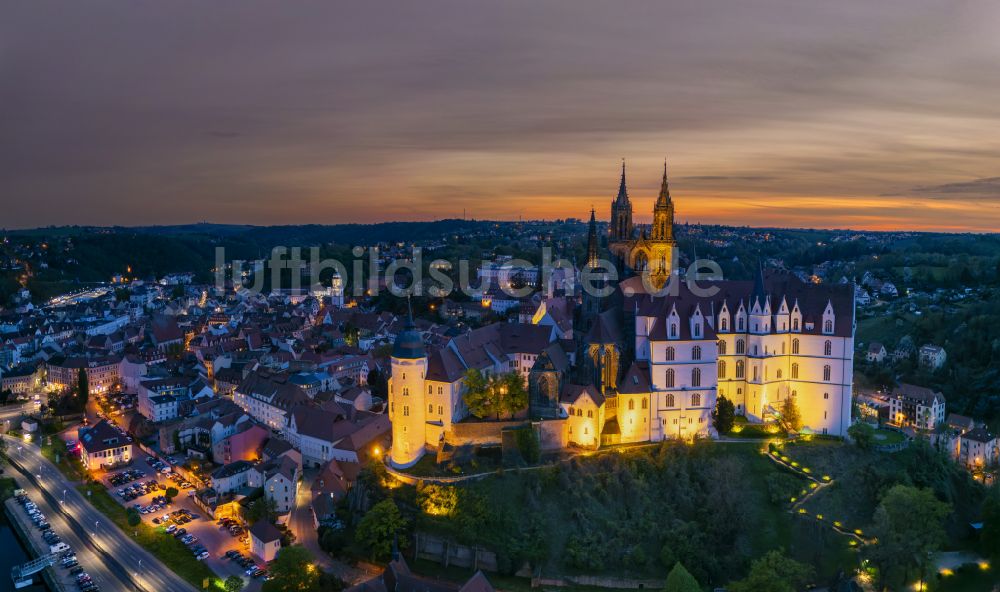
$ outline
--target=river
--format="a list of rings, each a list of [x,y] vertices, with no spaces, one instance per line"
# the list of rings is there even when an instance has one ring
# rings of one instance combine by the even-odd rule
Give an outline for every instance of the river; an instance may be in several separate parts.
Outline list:
[[[0,550],[0,590],[13,589],[10,573],[13,566],[23,564],[31,559],[25,547],[11,526],[4,512],[0,508]],[[43,583],[21,589],[25,592],[49,592],[49,588]],[[35,582],[41,582],[40,575],[35,575]]]

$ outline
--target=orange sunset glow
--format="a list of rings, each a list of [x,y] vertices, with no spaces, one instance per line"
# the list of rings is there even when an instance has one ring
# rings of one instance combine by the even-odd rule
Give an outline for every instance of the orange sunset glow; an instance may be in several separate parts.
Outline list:
[[[655,197],[663,157],[667,157],[679,221],[739,225],[991,232],[1000,226],[1000,134],[1000,84],[987,75],[1000,48],[994,29],[1000,5],[982,0],[956,4],[939,0],[825,3],[743,2],[698,3],[508,2],[480,6],[448,1],[341,7],[318,3],[287,6],[256,2],[169,2],[122,9],[60,6],[64,18],[52,19],[48,2],[18,3],[0,25],[6,50],[23,58],[5,72],[0,170],[1,228],[24,228],[50,224],[139,225],[206,221],[265,225],[457,218],[499,219],[584,217],[593,204],[602,218],[616,190],[620,159],[626,158],[639,223]]]

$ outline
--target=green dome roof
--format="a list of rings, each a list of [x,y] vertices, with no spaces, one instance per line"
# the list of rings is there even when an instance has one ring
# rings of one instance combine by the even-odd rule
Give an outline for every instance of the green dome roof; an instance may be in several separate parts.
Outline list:
[[[417,359],[425,357],[425,350],[421,333],[416,328],[411,317],[408,321],[403,331],[398,334],[394,343],[392,353],[392,357],[402,359]]]

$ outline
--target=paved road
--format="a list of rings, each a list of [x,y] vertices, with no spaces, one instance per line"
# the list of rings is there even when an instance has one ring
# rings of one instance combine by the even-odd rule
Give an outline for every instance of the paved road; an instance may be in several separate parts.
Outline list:
[[[36,503],[54,530],[66,544],[70,545],[76,553],[81,566],[103,590],[135,590],[131,578],[119,570],[114,570],[107,562],[103,555],[91,542],[85,531],[70,523],[58,508],[59,503],[45,496],[42,489],[36,485],[37,477],[33,478],[26,472],[19,474],[18,484],[25,490],[32,501]],[[62,568],[58,565],[52,568],[62,573]],[[23,509],[17,506],[14,512],[23,512]],[[15,466],[14,471],[19,472]]]
[[[91,505],[69,480],[33,446],[19,446],[15,440],[8,439],[8,449],[12,460],[35,475],[36,485],[45,490],[53,500],[58,499],[65,518],[80,530],[92,533],[89,539],[104,556],[103,560],[112,567],[116,565],[133,574],[133,582],[136,588],[154,592],[191,592],[196,589],[169,569],[155,557],[133,541],[107,518]],[[77,544],[70,543],[75,549]],[[51,514],[42,510],[47,516]]]
[[[306,469],[296,497],[296,505],[291,513],[288,525],[295,537],[297,542],[310,551],[318,565],[325,571],[332,573],[347,584],[355,584],[369,579],[379,574],[365,572],[333,558],[320,547],[311,507],[311,487],[316,475],[316,469]]]
[[[3,426],[6,430],[15,427],[21,427],[16,423],[22,416],[30,414],[36,410],[35,406],[33,402],[27,402],[22,404],[8,405],[0,407],[0,424],[9,421],[10,423]]]

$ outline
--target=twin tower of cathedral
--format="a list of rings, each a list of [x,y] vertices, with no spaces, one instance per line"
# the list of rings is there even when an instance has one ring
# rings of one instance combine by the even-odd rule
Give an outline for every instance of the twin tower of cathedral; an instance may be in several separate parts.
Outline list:
[[[654,208],[651,228],[637,233],[633,223],[633,209],[627,190],[625,165],[623,160],[619,191],[611,206],[610,237],[608,247],[619,268],[641,274],[647,272],[654,286],[662,286],[668,279],[674,266],[673,257],[675,242],[673,234],[674,206],[669,190],[666,164],[665,162],[660,190]]]

